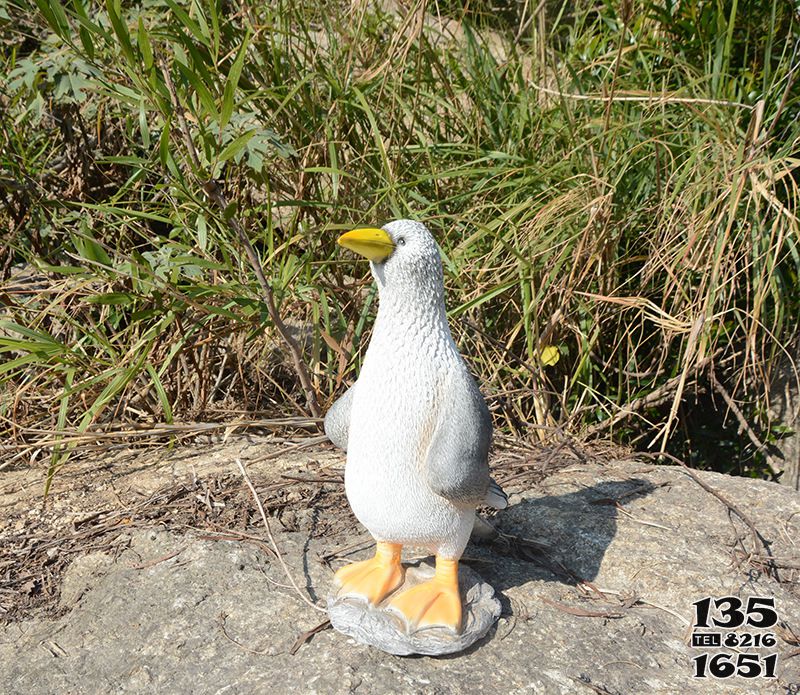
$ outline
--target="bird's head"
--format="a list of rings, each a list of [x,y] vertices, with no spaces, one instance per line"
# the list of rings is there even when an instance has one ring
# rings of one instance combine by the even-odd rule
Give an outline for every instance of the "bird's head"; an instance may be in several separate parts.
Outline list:
[[[340,245],[369,259],[372,271],[381,290],[402,291],[414,289],[419,290],[434,290],[438,295],[442,293],[443,276],[438,246],[428,228],[422,223],[410,220],[398,220],[389,223],[380,228],[360,229],[348,232],[339,237],[338,241]]]

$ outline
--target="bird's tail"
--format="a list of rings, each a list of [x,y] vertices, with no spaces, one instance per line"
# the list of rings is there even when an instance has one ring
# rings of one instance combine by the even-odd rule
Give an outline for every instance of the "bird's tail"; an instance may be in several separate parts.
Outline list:
[[[484,504],[497,510],[505,509],[508,505],[508,496],[500,486],[494,479],[490,479],[489,487],[484,500]]]

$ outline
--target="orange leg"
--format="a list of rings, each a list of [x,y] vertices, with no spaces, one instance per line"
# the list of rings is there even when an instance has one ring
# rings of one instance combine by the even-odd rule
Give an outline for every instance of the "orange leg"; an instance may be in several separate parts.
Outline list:
[[[452,560],[437,556],[435,574],[432,579],[402,592],[390,601],[389,608],[401,613],[412,627],[441,626],[450,628],[458,633],[461,629],[462,607],[458,583],[458,560]]]
[[[402,585],[404,578],[404,569],[401,564],[401,545],[383,542],[377,542],[375,555],[372,559],[347,565],[339,569],[335,575],[335,582],[339,587],[338,596],[352,595],[365,598],[369,603],[374,605],[378,604],[389,594]]]

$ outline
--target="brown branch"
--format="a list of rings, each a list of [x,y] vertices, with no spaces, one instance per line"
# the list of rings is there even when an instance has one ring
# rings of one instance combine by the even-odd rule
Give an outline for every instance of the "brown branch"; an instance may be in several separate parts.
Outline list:
[[[174,84],[172,81],[170,72],[166,64],[162,60],[161,67],[163,76],[172,101],[173,108],[177,116],[187,149],[195,169],[199,171],[202,167],[194,145],[184,114],[183,109],[178,98]]]
[[[618,410],[613,416],[590,427],[586,431],[586,437],[593,436],[615,425],[619,422],[649,407],[654,407],[660,405],[674,395],[677,389],[681,387],[682,373],[665,381],[662,385],[645,395],[632,401]],[[721,354],[721,350],[717,350],[713,354],[706,357],[691,369],[694,380],[701,370],[710,364]],[[720,364],[729,362],[735,355],[722,359]]]
[[[582,673],[579,677],[569,676],[571,680],[580,685],[582,685],[593,691],[597,695],[613,695],[612,691],[602,685],[597,685],[591,682],[590,676]]]
[[[586,432],[587,437],[596,435],[637,413],[649,407],[654,407],[661,404],[672,397],[682,380],[682,374],[668,380],[646,395],[632,401],[609,418],[589,427]],[[704,360],[696,369],[696,371],[707,364],[709,360]]]
[[[546,598],[542,598],[541,601],[546,604],[568,614],[580,617],[599,617],[613,619],[621,618],[626,615],[623,611],[616,609],[610,609],[603,611],[588,610],[570,606],[566,604]]]
[[[262,650],[255,650],[248,647],[232,637],[228,632],[226,626],[227,614],[221,612],[218,616],[218,624],[223,635],[227,639],[232,643],[241,649],[251,654],[258,655],[264,655],[270,652],[269,648]]]
[[[140,570],[148,568],[174,558],[180,554],[185,548],[185,546],[177,550],[157,558],[144,562],[131,565],[131,569]]]
[[[223,190],[216,181],[210,179],[200,183],[201,187],[207,198],[223,212],[223,217],[231,231],[235,234],[244,249],[251,267],[255,274],[261,290],[262,299],[266,305],[270,319],[287,347],[296,373],[305,394],[307,408],[313,417],[321,417],[322,413],[308,369],[303,359],[301,349],[282,319],[275,303],[273,291],[264,274],[262,266],[242,224],[236,216],[224,214],[229,204]],[[180,127],[185,145],[195,171],[195,177],[202,168],[187,122],[168,68],[162,61],[162,71]]]
[[[740,427],[740,432],[745,431],[750,440],[756,447],[758,451],[763,452],[769,468],[773,476],[777,476],[780,472],[781,467],[769,453],[765,445],[758,437],[750,426],[742,412],[731,396],[721,383],[719,383],[714,372],[711,370],[711,383],[713,387],[722,397],[729,409],[737,419]]]

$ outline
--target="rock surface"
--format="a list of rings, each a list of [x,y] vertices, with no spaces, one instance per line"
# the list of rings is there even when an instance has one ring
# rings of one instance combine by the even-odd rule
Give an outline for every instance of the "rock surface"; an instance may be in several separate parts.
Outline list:
[[[504,611],[495,629],[463,654],[446,657],[395,657],[358,643],[332,630],[321,630],[296,649],[297,638],[326,619],[295,595],[266,547],[178,528],[162,520],[158,529],[133,530],[113,549],[76,556],[63,579],[60,617],[34,617],[0,627],[0,683],[8,694],[213,693],[301,692],[306,693],[800,693],[800,609],[800,495],[781,485],[704,473],[699,477],[747,515],[766,539],[778,565],[778,579],[766,574],[737,550],[754,548],[750,530],[715,497],[678,469],[625,461],[602,464],[577,462],[552,473],[533,488],[511,495],[511,505],[494,520],[505,536],[490,544],[469,546],[466,559],[498,592]],[[777,679],[692,679],[693,658],[705,652],[689,646],[694,603],[706,596],[774,597],[780,622],[774,629],[778,644],[757,654],[777,653]],[[368,547],[349,555],[346,549],[367,538],[352,520],[335,533],[316,535],[301,527],[294,531],[273,530],[288,565],[312,601],[327,594],[338,558],[331,567],[320,560],[336,554],[353,559],[369,556]],[[191,475],[203,477],[204,469],[196,457]],[[277,465],[271,459],[261,470]]]

